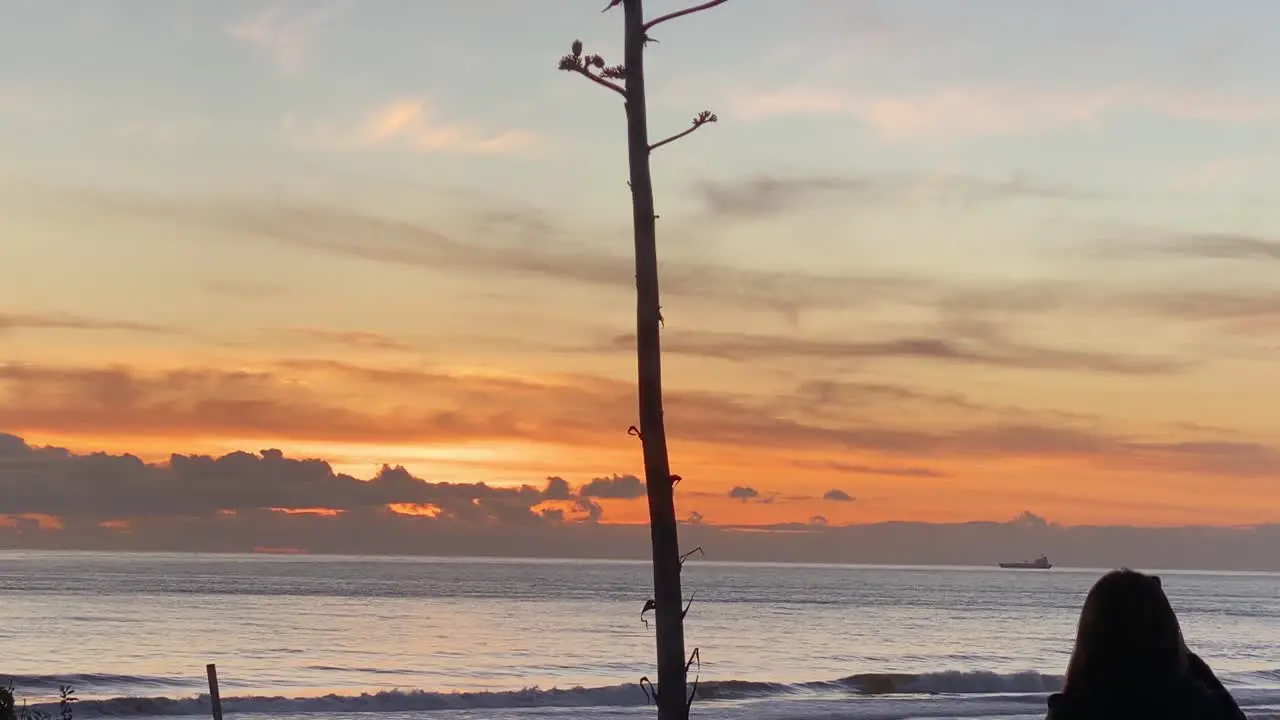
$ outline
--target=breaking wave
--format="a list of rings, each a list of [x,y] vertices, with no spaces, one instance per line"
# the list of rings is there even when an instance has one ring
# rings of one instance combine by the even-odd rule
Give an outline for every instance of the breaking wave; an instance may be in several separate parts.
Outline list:
[[[222,698],[225,713],[280,714],[334,712],[362,713],[553,707],[619,707],[644,706],[649,699],[636,683],[593,688],[547,689],[531,688],[515,691],[459,692],[444,693],[419,690],[396,690],[354,695],[328,695],[316,697],[243,696]],[[1007,675],[982,672],[944,672],[920,674],[863,673],[834,680],[793,684],[729,680],[701,682],[696,691],[702,700],[729,700],[779,696],[841,693],[854,695],[1044,693],[1060,688],[1062,678],[1030,672]],[[76,706],[76,717],[168,716],[209,715],[209,697],[205,695],[182,697],[126,697],[80,700]],[[44,690],[70,683],[82,693],[92,693],[94,686],[160,687],[190,685],[190,679],[101,675],[75,675],[66,677],[30,676],[11,678],[17,687]],[[47,704],[40,709],[52,710]]]
[[[833,680],[797,683],[776,683],[734,680],[701,682],[696,690],[700,700],[830,700],[861,698],[866,702],[945,696],[961,704],[986,697],[1008,706],[1029,708],[1032,703],[1043,703],[1043,695],[1060,689],[1063,677],[1032,672],[1007,674],[955,671],[917,674],[895,673],[861,673]],[[512,691],[436,692],[421,690],[396,690],[348,695],[335,694],[312,697],[250,696],[223,697],[222,704],[226,714],[269,714],[273,715],[422,712],[426,711],[507,710],[542,708],[621,708],[645,706],[649,699],[637,684],[588,688],[548,689],[530,688]],[[159,695],[80,700],[75,706],[76,717],[209,716],[210,707],[208,695],[170,697]],[[18,676],[11,678],[16,687],[33,690],[55,689],[59,684],[72,684],[83,694],[93,694],[93,687],[138,687],[191,686],[191,678],[145,677],[86,674],[55,678],[47,676]],[[1280,687],[1262,688],[1243,687],[1237,694],[1244,704],[1280,702]],[[1234,685],[1252,685],[1262,679],[1280,679],[1280,671],[1243,674],[1223,679]],[[56,706],[46,703],[35,708],[54,711]]]

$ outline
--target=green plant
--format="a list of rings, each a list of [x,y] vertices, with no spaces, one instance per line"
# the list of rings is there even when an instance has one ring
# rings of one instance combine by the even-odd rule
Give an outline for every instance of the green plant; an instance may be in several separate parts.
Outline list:
[[[19,704],[12,681],[6,686],[0,686],[0,720],[53,720],[52,714],[43,710],[29,707],[25,699]],[[78,700],[75,696],[75,691],[71,685],[61,685],[59,689],[58,720],[73,720],[73,713],[72,704]]]

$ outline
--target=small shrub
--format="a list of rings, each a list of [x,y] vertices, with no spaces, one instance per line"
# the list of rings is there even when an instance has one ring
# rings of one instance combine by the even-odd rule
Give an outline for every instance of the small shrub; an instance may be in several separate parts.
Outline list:
[[[48,712],[31,708],[24,699],[19,705],[12,682],[6,686],[0,686],[0,720],[53,720],[53,716]],[[58,720],[73,720],[73,713],[72,704],[78,700],[75,696],[75,690],[70,686],[65,685],[59,687],[59,706]]]

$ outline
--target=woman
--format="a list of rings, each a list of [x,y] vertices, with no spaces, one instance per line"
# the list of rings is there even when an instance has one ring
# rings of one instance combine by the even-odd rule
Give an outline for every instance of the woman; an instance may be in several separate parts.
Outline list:
[[[1238,705],[1204,662],[1186,648],[1177,619],[1158,578],[1127,569],[1114,571],[1102,577],[1091,589],[1082,608],[1074,650],[1069,663],[1063,691],[1049,697],[1047,720],[1131,720],[1176,718],[1184,720],[1246,720]]]

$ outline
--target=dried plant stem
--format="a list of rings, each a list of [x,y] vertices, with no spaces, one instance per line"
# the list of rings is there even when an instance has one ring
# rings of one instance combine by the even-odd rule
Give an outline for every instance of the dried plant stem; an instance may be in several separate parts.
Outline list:
[[[605,11],[622,4],[624,12],[624,64],[609,67],[599,55],[584,55],[581,41],[573,41],[571,52],[560,59],[559,69],[583,75],[594,83],[621,94],[625,99],[628,146],[629,182],[632,198],[636,291],[636,338],[639,423],[627,431],[641,440],[648,503],[653,560],[654,595],[641,611],[641,619],[651,609],[655,612],[658,677],[657,687],[646,677],[641,679],[640,686],[658,706],[658,720],[686,720],[693,698],[687,687],[689,669],[699,660],[698,650],[686,658],[683,619],[690,606],[682,602],[681,566],[691,553],[680,554],[673,488],[681,479],[671,472],[664,421],[661,352],[662,319],[656,241],[656,215],[650,163],[651,152],[687,136],[718,118],[708,110],[696,115],[690,128],[650,145],[648,132],[644,64],[645,44],[651,41],[647,31],[663,22],[718,6],[726,0],[714,0],[646,22],[643,16],[643,0],[612,0]]]

